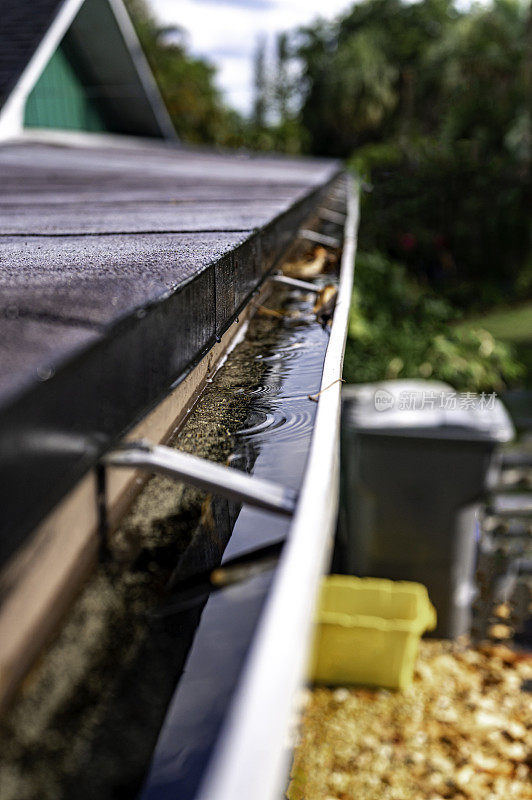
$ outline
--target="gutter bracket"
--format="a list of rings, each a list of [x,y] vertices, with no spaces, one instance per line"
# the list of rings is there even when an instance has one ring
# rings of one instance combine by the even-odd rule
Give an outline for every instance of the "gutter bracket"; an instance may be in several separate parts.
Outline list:
[[[303,280],[293,278],[279,274],[271,275],[270,281],[273,283],[284,285],[312,293],[319,294],[323,287]]]
[[[341,247],[342,243],[340,239],[308,229],[300,229],[298,233],[298,238],[305,239],[328,247],[335,248]]]
[[[318,216],[322,219],[336,224],[341,226],[345,226],[346,218],[346,214],[333,210],[327,208],[324,206],[318,209]]]
[[[145,440],[127,442],[104,456],[101,462],[105,467],[118,467],[142,470],[156,474],[161,474],[194,487],[263,509],[291,516],[296,508],[297,494],[292,490],[273,482],[256,477],[227,466],[223,465],[162,445],[157,445]]]

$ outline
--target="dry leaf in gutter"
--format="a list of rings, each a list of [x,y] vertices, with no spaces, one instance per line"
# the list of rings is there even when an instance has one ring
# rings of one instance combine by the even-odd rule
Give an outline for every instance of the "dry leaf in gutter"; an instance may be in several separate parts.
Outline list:
[[[336,302],[338,291],[336,286],[332,285],[328,285],[321,289],[317,295],[313,310],[316,315],[318,320],[321,324],[326,325],[332,318]]]
[[[316,247],[313,252],[311,260],[303,259],[293,262],[288,262],[284,264],[282,268],[285,275],[293,278],[302,279],[309,279],[318,276],[324,271],[328,258],[328,254],[325,248],[321,247]]]

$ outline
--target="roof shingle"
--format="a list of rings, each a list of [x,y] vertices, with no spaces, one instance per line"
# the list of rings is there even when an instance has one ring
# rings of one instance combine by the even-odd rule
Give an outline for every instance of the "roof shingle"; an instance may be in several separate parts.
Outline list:
[[[62,5],[65,0],[32,0],[28,3],[24,0],[1,0],[0,5],[0,108],[2,107],[40,43]]]
[[[156,403],[194,365],[228,327],[290,243],[298,229],[340,171],[337,162],[329,161],[219,154],[139,141],[135,146],[54,146],[27,142],[0,146],[0,337],[0,501],[2,508],[0,563],[109,446]]]

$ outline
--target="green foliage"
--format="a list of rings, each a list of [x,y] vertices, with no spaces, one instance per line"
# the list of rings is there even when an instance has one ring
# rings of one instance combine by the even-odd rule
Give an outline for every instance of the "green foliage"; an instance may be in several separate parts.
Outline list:
[[[265,41],[258,39],[255,56],[254,73],[255,100],[252,120],[247,120],[224,104],[223,99],[215,83],[216,69],[205,60],[191,56],[187,50],[185,32],[177,27],[161,28],[149,10],[145,0],[125,0],[140,40],[177,133],[182,140],[191,144],[208,144],[231,148],[242,148],[298,154],[307,149],[308,135],[293,104],[294,85],[289,75],[289,63],[292,55],[286,34],[278,36],[275,79],[269,74],[266,62]]]
[[[495,339],[488,331],[481,329],[462,329],[451,326],[456,314],[451,305],[430,292],[427,287],[411,277],[404,266],[388,259],[378,252],[360,252],[357,258],[355,287],[350,314],[349,333],[344,364],[344,376],[348,382],[366,382],[397,378],[432,378],[446,381],[461,391],[498,391],[517,382],[522,376],[523,370],[513,356],[511,348]]]
[[[334,23],[319,22],[299,32],[297,53],[303,64],[300,85],[302,101],[301,115],[313,153],[349,157],[351,164],[373,188],[364,198],[360,239],[363,249],[377,249],[405,263],[413,274],[429,281],[433,288],[464,307],[475,303],[480,307],[531,289],[526,265],[532,261],[530,206],[531,125],[530,106],[532,55],[529,42],[530,13],[523,1],[495,0],[491,6],[475,6],[460,12],[450,0],[423,0],[413,4],[398,0],[363,0]]]
[[[253,121],[254,126],[259,130],[265,127],[267,105],[267,98],[268,90],[266,72],[265,56],[266,43],[264,37],[260,37],[257,43],[254,59],[254,98]]]
[[[490,9],[474,7],[469,14],[459,19],[438,42],[426,50],[425,63],[432,74],[438,76],[438,101],[441,117],[440,128],[442,141],[447,144],[464,140],[475,142],[480,151],[504,151],[520,123],[526,104],[526,90],[523,67],[526,56],[526,17],[523,6],[509,0],[497,0]]]
[[[346,365],[346,376],[352,380],[434,375],[465,389],[497,389],[518,379],[520,373],[510,351],[487,333],[453,326],[457,308],[472,310],[532,295],[530,204],[532,51],[530,46],[531,14],[525,0],[500,0],[459,10],[452,0],[362,0],[333,22],[320,20],[309,27],[278,36],[273,65],[268,59],[263,41],[258,43],[255,65],[255,120],[247,121],[225,107],[215,86],[213,66],[188,54],[182,31],[159,29],[142,0],[127,0],[141,39],[178,132],[184,141],[294,153],[344,156],[365,182],[359,242],[364,253],[359,256]]]
[[[349,155],[353,148],[369,141],[385,141],[434,136],[441,144],[453,144],[464,139],[476,141],[479,147],[507,147],[512,138],[526,137],[526,124],[529,119],[528,95],[529,51],[527,44],[527,9],[519,0],[495,0],[492,6],[472,6],[469,11],[458,11],[451,0],[422,0],[416,3],[407,3],[400,0],[363,0],[332,24],[321,21],[299,32],[294,51],[302,63],[300,90],[302,98],[302,115],[311,137],[311,148],[315,153]],[[341,118],[337,127],[331,126],[331,105]]]
[[[426,69],[425,54],[433,42],[437,42],[456,19],[457,13],[450,0],[426,0],[416,3],[405,3],[400,0],[367,0],[357,4],[333,25],[320,22],[300,32],[298,56],[303,60],[302,89],[303,101],[302,114],[310,133],[313,152],[348,156],[354,148],[372,141],[383,141],[399,134],[404,135],[425,129],[433,118],[434,92],[433,77]],[[341,138],[331,128],[327,117],[337,109],[327,107],[330,99],[329,86],[331,82],[341,92]],[[344,106],[348,97],[352,102]]]
[[[360,235],[361,245],[367,249],[379,248],[388,255],[405,263],[415,275],[422,276],[438,291],[460,306],[488,306],[502,298],[519,297],[532,288],[526,270],[531,249],[529,208],[530,188],[528,173],[516,168],[504,158],[494,155],[489,159],[481,158],[475,143],[464,139],[449,152],[432,140],[418,140],[407,147],[391,144],[370,145],[357,152],[351,163],[371,181],[372,191],[364,195]]]
[[[217,144],[227,146],[240,146],[246,134],[246,126],[237,113],[226,108],[215,84],[215,68],[205,60],[191,56],[187,51],[184,31],[178,28],[161,28],[149,11],[144,0],[125,0],[143,48],[177,133],[183,141],[193,144]]]
[[[378,30],[365,29],[357,32],[329,54],[327,42],[322,43],[323,51],[315,64],[307,61],[304,78],[309,87],[302,109],[302,122],[310,134],[313,153],[344,156],[360,143],[366,141],[377,134],[398,101],[394,87],[397,79],[397,71],[386,55],[385,38]],[[309,45],[301,44],[299,52],[303,56],[309,53]],[[316,43],[313,37],[312,46]]]
[[[243,127],[239,146],[257,150],[297,155],[301,153],[307,138],[306,132],[296,116],[289,116],[282,120],[263,128],[251,124]]]

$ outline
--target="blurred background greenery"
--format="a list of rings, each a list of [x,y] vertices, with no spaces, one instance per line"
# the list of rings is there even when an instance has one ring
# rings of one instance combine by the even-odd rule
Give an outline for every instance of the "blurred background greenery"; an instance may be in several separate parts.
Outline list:
[[[265,41],[258,41],[254,67],[254,108],[249,120],[226,106],[215,84],[215,70],[208,62],[190,55],[182,29],[160,28],[143,0],[128,0],[129,8],[179,136],[189,144],[339,157],[345,160],[362,182],[362,211],[354,293],[344,375],[351,382],[400,377],[430,377],[446,380],[460,390],[488,391],[532,385],[532,293],[531,200],[532,8],[519,0],[501,0],[460,10],[449,0],[362,0],[340,17],[278,35],[274,64],[265,57]]]

